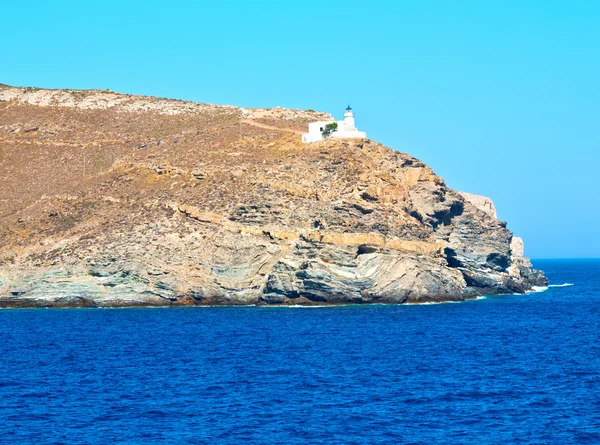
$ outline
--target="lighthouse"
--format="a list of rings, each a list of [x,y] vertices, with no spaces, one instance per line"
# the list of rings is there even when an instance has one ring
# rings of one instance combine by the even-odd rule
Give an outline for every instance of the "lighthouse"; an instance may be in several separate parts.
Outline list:
[[[366,138],[366,133],[357,130],[355,126],[355,118],[352,108],[348,105],[343,116],[344,119],[339,121],[322,121],[309,123],[308,133],[302,135],[302,141],[305,143],[310,143],[319,141],[328,138]],[[329,124],[333,124],[334,122],[338,125],[335,131],[329,132],[323,132]]]
[[[349,104],[345,111],[344,116],[345,130],[348,131],[356,131],[354,118],[354,114],[352,109]]]

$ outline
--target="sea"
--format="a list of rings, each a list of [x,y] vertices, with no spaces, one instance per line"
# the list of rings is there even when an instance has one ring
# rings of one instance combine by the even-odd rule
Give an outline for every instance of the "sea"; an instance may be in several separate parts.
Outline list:
[[[540,260],[533,263],[547,273],[551,286],[525,295],[492,296],[462,303],[323,307],[233,307],[137,309],[13,309],[0,311],[0,444],[546,444],[600,444],[600,260]]]

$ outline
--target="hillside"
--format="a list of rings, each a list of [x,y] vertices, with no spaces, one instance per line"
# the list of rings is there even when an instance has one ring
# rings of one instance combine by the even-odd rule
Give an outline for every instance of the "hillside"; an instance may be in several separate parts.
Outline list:
[[[49,90],[0,86],[0,307],[273,304],[391,303],[460,300],[484,294],[523,292],[547,281],[522,255],[522,245],[489,208],[491,202],[453,191],[421,161],[369,140],[330,140],[302,145],[300,135],[309,122],[331,118],[325,113],[283,109],[247,109],[120,94],[107,91]]]

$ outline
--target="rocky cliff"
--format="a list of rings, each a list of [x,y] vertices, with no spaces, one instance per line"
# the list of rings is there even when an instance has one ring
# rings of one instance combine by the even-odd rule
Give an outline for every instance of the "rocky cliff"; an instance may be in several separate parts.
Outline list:
[[[390,303],[462,300],[484,294],[524,292],[547,281],[523,256],[522,243],[497,219],[491,201],[452,190],[431,169],[418,160],[369,140],[327,140],[313,144],[302,144],[299,136],[309,122],[330,117],[320,112],[280,109],[248,109],[118,94],[105,91],[46,90],[0,86],[0,307],[305,304]]]

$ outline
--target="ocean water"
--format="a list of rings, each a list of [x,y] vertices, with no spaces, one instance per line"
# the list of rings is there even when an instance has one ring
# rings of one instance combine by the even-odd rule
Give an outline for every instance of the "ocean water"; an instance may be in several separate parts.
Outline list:
[[[536,261],[554,285],[573,284],[526,295],[502,296],[456,304],[311,308],[233,308],[18,310],[0,310],[0,443],[29,444],[148,444],[259,444],[334,443],[357,444],[600,444],[600,260]]]

